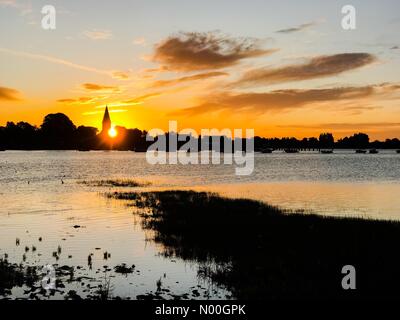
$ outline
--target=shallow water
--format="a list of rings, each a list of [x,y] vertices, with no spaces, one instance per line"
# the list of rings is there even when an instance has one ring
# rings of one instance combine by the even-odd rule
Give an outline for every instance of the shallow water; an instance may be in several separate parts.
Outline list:
[[[348,151],[338,151],[334,154],[324,155],[310,152],[297,154],[276,153],[272,154],[256,154],[254,173],[250,176],[235,176],[234,166],[226,165],[150,165],[146,162],[145,154],[129,152],[21,151],[0,152],[0,254],[8,254],[10,261],[20,263],[26,247],[37,246],[36,252],[29,250],[26,254],[26,263],[33,265],[57,264],[61,265],[82,266],[82,273],[101,281],[103,266],[113,267],[122,263],[129,265],[135,264],[135,272],[127,276],[112,273],[113,296],[134,298],[138,295],[156,291],[156,280],[161,279],[164,287],[174,294],[191,293],[196,286],[202,287],[201,296],[192,298],[226,298],[230,294],[222,288],[216,288],[197,277],[197,264],[160,256],[161,248],[148,239],[152,237],[140,228],[140,220],[125,203],[104,197],[104,192],[131,189],[123,188],[95,187],[77,182],[113,178],[130,178],[153,183],[147,189],[189,189],[214,191],[229,197],[241,197],[261,200],[288,209],[303,209],[321,214],[336,215],[350,215],[381,219],[400,219],[400,155],[391,150],[385,150],[376,155],[361,155]],[[69,287],[84,296],[87,292],[84,285],[77,283]],[[58,262],[52,255],[60,244],[62,250]],[[93,265],[91,271],[87,265],[87,256],[93,252]],[[13,289],[14,296],[23,296],[23,290]],[[103,254],[107,250],[111,255],[110,259],[104,260]],[[16,238],[20,238],[20,245],[16,246]],[[166,292],[165,297],[170,298]]]

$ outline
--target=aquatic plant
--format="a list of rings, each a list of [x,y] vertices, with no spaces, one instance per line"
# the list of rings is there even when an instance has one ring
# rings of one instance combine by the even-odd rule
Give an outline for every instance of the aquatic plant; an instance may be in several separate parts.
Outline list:
[[[114,269],[115,272],[127,275],[127,274],[132,273],[135,267],[135,265],[133,265],[130,267],[128,267],[124,262],[123,264],[115,266]]]
[[[148,182],[140,182],[135,180],[129,179],[105,179],[105,180],[79,181],[78,183],[96,187],[141,187],[148,186],[152,183]]]
[[[198,274],[202,279],[230,290],[235,298],[244,299],[310,298],[338,298],[347,299],[378,296],[399,297],[398,288],[400,284],[400,256],[396,253],[400,243],[400,222],[370,220],[358,218],[341,218],[321,216],[302,212],[290,212],[253,200],[224,198],[212,193],[188,191],[159,191],[155,192],[121,192],[109,193],[109,197],[131,201],[134,208],[134,213],[140,216],[142,228],[153,231],[153,241],[163,245],[162,254],[168,257],[198,262],[199,266]],[[345,291],[341,288],[342,267],[349,264],[354,265],[357,271],[357,290]]]
[[[110,300],[112,297],[113,286],[111,284],[111,279],[105,272],[103,282],[99,286],[95,293],[97,294],[97,298],[96,296],[93,298],[96,298],[102,301]]]
[[[160,277],[156,282],[157,290],[157,292],[160,292],[162,289],[162,282]]]
[[[11,289],[16,286],[20,287],[24,285],[29,287],[33,286],[35,282],[37,282],[39,278],[36,267],[23,267],[22,265],[10,263],[7,259],[0,258],[0,295],[6,295],[11,294]]]

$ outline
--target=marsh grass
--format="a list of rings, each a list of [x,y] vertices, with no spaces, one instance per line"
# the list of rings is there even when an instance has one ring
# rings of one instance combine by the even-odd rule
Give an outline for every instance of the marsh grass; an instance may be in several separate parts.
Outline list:
[[[121,264],[116,266],[115,265],[114,270],[117,274],[118,273],[125,275],[129,274],[133,272],[135,268],[135,265],[133,265],[130,267],[128,266],[124,263]]]
[[[20,287],[24,285],[29,287],[33,286],[35,282],[39,281],[39,277],[37,272],[37,268],[29,266],[25,267],[21,265],[8,262],[8,260],[0,258],[0,295],[4,295],[9,294],[11,289],[16,286]]]
[[[94,296],[94,299],[98,299],[99,300],[104,301],[112,299],[113,286],[111,284],[111,280],[110,276],[107,276],[107,274],[104,274],[104,278],[102,284],[100,285],[99,286],[98,290],[95,292],[97,296]]]
[[[140,182],[135,180],[129,179],[106,179],[104,180],[96,180],[86,181],[86,180],[77,182],[80,184],[97,187],[142,187],[149,186],[151,182]]]
[[[223,198],[213,193],[186,191],[161,191],[157,192],[117,192],[108,194],[109,197],[131,201],[136,208],[136,213],[142,217],[141,222],[144,229],[153,230],[155,242],[163,244],[163,255],[170,257],[177,257],[199,263],[199,276],[231,291],[235,298],[247,299],[316,298],[323,299],[334,298],[338,299],[400,297],[400,256],[397,251],[400,246],[400,223],[389,221],[366,220],[358,218],[338,218],[284,211],[278,208],[253,200]],[[357,290],[344,291],[341,286],[341,281],[344,276],[341,272],[343,266],[351,264],[356,268]]]

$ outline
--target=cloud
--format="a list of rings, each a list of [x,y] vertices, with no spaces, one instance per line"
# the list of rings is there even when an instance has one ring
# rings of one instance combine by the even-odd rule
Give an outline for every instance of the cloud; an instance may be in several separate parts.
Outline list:
[[[112,76],[113,72],[99,69],[78,64],[77,64],[73,62],[58,58],[50,56],[20,51],[11,50],[4,48],[0,48],[0,52],[12,55],[17,56],[23,57],[31,59],[41,60],[52,63],[62,65],[81,70],[104,75]]]
[[[383,128],[395,128],[400,127],[400,122],[371,122],[369,123],[327,123],[311,125],[301,125],[297,124],[289,125],[279,125],[276,127],[285,128],[290,128],[311,129],[319,129],[323,128],[332,129],[345,130],[357,128],[360,129]]]
[[[269,54],[276,51],[275,49],[264,50],[259,47],[261,41],[250,38],[231,38],[212,32],[206,33],[190,32],[186,32],[168,38],[157,45],[152,60],[162,64],[162,68],[173,71],[191,71],[223,68],[235,65],[244,59],[257,57]]]
[[[262,68],[250,70],[243,75],[244,76],[232,85],[272,84],[285,82],[306,80],[337,75],[349,71],[371,64],[377,60],[375,56],[367,53],[344,53],[340,54],[317,56],[302,64],[291,65],[275,68]]]
[[[180,115],[187,115],[187,116],[206,113],[210,112],[227,110],[233,112],[237,112],[246,111],[255,113],[276,112],[285,111],[302,107],[309,106],[316,103],[340,101],[360,99],[372,96],[375,92],[375,86],[366,86],[362,87],[343,87],[324,89],[307,89],[299,90],[293,89],[279,90],[263,93],[243,93],[221,92],[213,94],[203,98],[203,102],[196,106],[177,111],[173,114]]]
[[[88,38],[94,40],[107,40],[112,38],[112,32],[109,30],[88,30],[83,32],[83,34]]]
[[[122,71],[115,71],[104,70],[75,63],[70,61],[51,56],[39,54],[20,51],[11,50],[6,48],[0,48],[0,53],[3,53],[15,56],[23,57],[29,59],[40,60],[55,64],[63,65],[72,68],[93,73],[110,76],[112,78],[122,80],[129,80],[129,73]]]
[[[121,101],[122,104],[130,105],[141,104],[146,100],[162,95],[161,94],[160,92],[153,92],[151,93],[150,93],[143,95],[130,99]]]
[[[176,79],[168,80],[159,80],[154,82],[151,86],[154,87],[161,87],[180,84],[183,83],[193,81],[207,79],[212,77],[223,76],[227,76],[228,74],[229,73],[221,72],[208,72],[206,73],[202,73],[189,76],[181,77]]]
[[[115,92],[119,92],[120,90],[121,89],[117,86],[114,86],[102,85],[91,83],[86,83],[82,84],[82,86],[85,90],[92,91],[98,91],[111,92],[109,91]]]
[[[62,99],[58,99],[57,102],[62,103],[73,103],[77,101],[77,99],[68,98],[64,98]]]
[[[298,26],[285,29],[282,29],[275,32],[279,33],[286,33],[286,34],[290,33],[299,32],[309,28],[316,25],[318,23],[314,22],[312,22],[308,23],[302,24]]]
[[[124,80],[128,80],[129,78],[129,73],[121,71],[115,71],[112,73],[112,77],[115,79]]]
[[[18,6],[17,2],[15,1],[17,0],[0,0],[0,6],[6,7],[10,7],[17,8]]]
[[[140,37],[135,39],[132,41],[133,44],[138,45],[144,46],[146,43],[146,41],[144,37]]]
[[[4,100],[5,101],[17,101],[22,100],[18,97],[20,96],[20,92],[17,90],[10,88],[4,87],[0,87],[0,101]]]
[[[87,116],[90,115],[104,114],[104,110],[100,110],[102,111],[92,111],[84,112],[81,114]],[[119,113],[126,112],[129,110],[123,109],[109,109],[109,113]],[[101,107],[104,109],[104,106]]]
[[[80,97],[78,98],[67,98],[59,99],[56,101],[60,103],[75,104],[89,104],[94,102],[104,97]]]
[[[26,3],[18,2],[15,0],[0,0],[0,6],[5,7],[9,7],[18,10],[20,15],[23,16],[29,15],[33,11],[30,3]]]

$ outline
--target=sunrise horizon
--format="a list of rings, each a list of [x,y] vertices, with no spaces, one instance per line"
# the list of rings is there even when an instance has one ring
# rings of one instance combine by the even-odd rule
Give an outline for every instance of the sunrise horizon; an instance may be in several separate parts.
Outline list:
[[[288,138],[302,139],[307,138],[318,138],[319,135],[325,133],[329,133],[333,135],[335,141],[359,133],[364,133],[368,135],[372,141],[383,141],[393,139],[400,139],[396,136],[382,136],[381,138],[377,138],[372,132],[372,134],[367,130],[361,126],[359,130],[350,130],[348,129],[344,132],[336,131],[328,127],[315,128],[311,134],[307,135],[283,135],[279,136],[265,135],[259,135],[256,130],[254,137],[258,137],[268,139],[279,138],[277,139]],[[168,125],[169,121],[175,121],[170,119],[167,124],[157,127],[146,128],[136,127],[127,127],[112,120],[112,127],[115,128],[120,127],[131,130],[132,129],[138,129],[144,132],[147,132],[152,129],[159,129],[169,133],[169,129]],[[103,113],[107,106],[106,105],[96,121],[99,125],[92,126],[84,124],[75,123],[72,118],[71,120],[76,127],[92,127],[97,129],[100,134],[102,127],[101,121],[102,123]],[[14,121],[6,121],[5,126],[8,122],[13,123],[16,125],[20,122],[26,122],[39,129],[46,115],[61,113],[66,115],[69,118],[67,113],[60,111],[56,111],[52,113],[43,115],[43,119],[38,123],[30,123],[24,120]],[[189,128],[200,133],[202,129],[214,129],[222,132],[223,129],[233,130],[234,129],[240,129],[244,131],[247,127],[243,126],[238,128],[227,128],[221,127],[209,128],[205,127]],[[178,132],[187,128],[180,125],[178,121]],[[340,126],[345,125],[339,123],[334,125]],[[117,132],[112,133],[116,136]],[[114,112],[108,111],[112,114]]]
[[[206,128],[253,128],[260,137],[300,137],[315,136],[322,132],[334,132],[338,139],[355,132],[366,132],[375,140],[400,137],[400,122],[392,120],[399,116],[398,105],[400,83],[397,75],[399,71],[399,50],[397,44],[395,22],[388,18],[386,23],[359,21],[360,28],[348,31],[341,28],[339,19],[335,16],[340,8],[339,4],[318,4],[318,10],[306,3],[302,8],[303,16],[297,18],[285,12],[285,6],[274,3],[273,9],[278,17],[281,11],[283,19],[271,18],[256,27],[246,23],[246,14],[240,22],[241,29],[224,16],[211,16],[206,25],[194,16],[195,8],[201,12],[207,8],[207,4],[193,4],[186,8],[174,7],[177,2],[139,7],[137,3],[119,5],[134,16],[122,25],[113,17],[106,19],[107,4],[94,16],[90,15],[89,6],[71,2],[67,8],[63,4],[58,11],[58,29],[44,31],[39,23],[34,23],[38,11],[33,4],[23,6],[14,1],[0,1],[5,16],[1,23],[10,25],[16,33],[13,37],[5,37],[0,49],[0,55],[5,62],[0,65],[0,125],[5,125],[7,121],[25,121],[39,126],[45,114],[60,112],[67,114],[75,124],[100,128],[99,117],[107,104],[116,125],[132,128],[167,128],[169,119],[177,120],[181,127],[197,129]],[[143,16],[148,10],[156,11],[174,8],[175,17],[181,22],[178,28],[170,25],[168,19],[160,18],[152,28]],[[375,4],[371,2],[363,5],[363,14],[367,17],[375,13]],[[29,47],[23,45],[28,36],[31,40]],[[377,40],[383,32],[385,40]],[[233,5],[233,13],[240,7]],[[147,35],[146,30],[157,30]],[[258,4],[266,9],[268,4]]]

